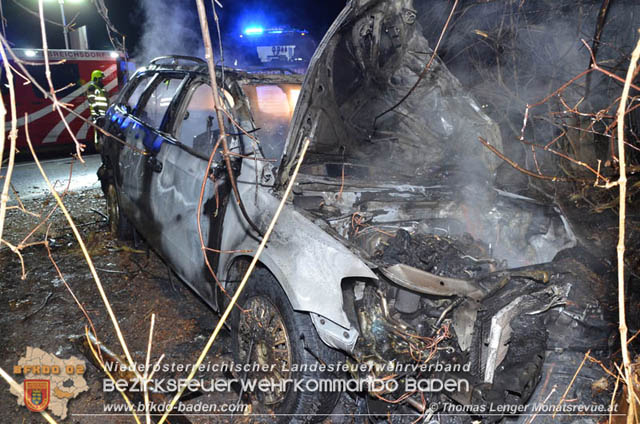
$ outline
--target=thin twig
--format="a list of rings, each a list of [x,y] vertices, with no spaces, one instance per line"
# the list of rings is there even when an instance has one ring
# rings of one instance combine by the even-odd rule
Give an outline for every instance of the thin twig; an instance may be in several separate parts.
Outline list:
[[[631,83],[640,55],[640,41],[639,39],[632,54],[617,115],[618,124],[617,131],[618,140],[619,172],[618,184],[619,190],[619,233],[617,249],[618,291],[619,329],[624,370],[628,396],[629,408],[627,423],[632,424],[635,417],[635,411],[636,403],[634,397],[634,387],[632,377],[631,363],[627,340],[627,334],[625,292],[624,269],[626,209],[626,192],[627,184],[624,139],[624,121],[627,99],[629,95]]]
[[[11,107],[11,128],[9,136],[10,143],[9,148],[9,159],[5,175],[5,179],[0,200],[0,239],[2,241],[4,224],[6,213],[6,205],[9,198],[8,194],[14,165],[17,133],[17,118],[15,90],[12,72],[9,67],[5,49],[0,45],[0,56],[3,62],[9,87]],[[2,135],[0,138],[0,162],[1,164],[4,152],[5,136],[5,123],[6,109],[4,105],[4,100],[0,99],[0,125],[2,125]]]
[[[50,90],[50,95],[53,101],[53,108],[60,115],[61,120],[75,144],[76,148],[76,152],[79,160],[83,163],[82,153],[84,149],[84,146],[77,139],[74,133],[71,129],[60,107],[62,104],[58,99],[52,80],[48,54],[48,44],[45,27],[43,5],[43,0],[38,0],[38,9],[40,16],[40,25],[42,40],[43,55],[45,66],[45,74]]]
[[[50,299],[53,295],[53,292],[49,292],[40,306],[33,311],[24,316],[22,319],[24,321],[41,311],[48,303]]]
[[[376,124],[379,118],[394,110],[400,105],[412,94],[423,79],[430,68],[432,63],[435,59],[441,42],[446,32],[450,22],[457,7],[459,0],[455,0],[449,15],[441,32],[438,40],[430,58],[427,64],[423,69],[414,84],[404,96],[395,104],[375,117],[373,124],[374,133],[376,128]]]
[[[522,167],[514,161],[506,156],[496,148],[489,143],[482,137],[478,137],[479,141],[486,147],[495,154],[501,159],[507,163],[515,169],[529,176],[534,177],[540,179],[547,180],[555,182],[567,182],[571,181],[578,182],[589,182],[586,180],[565,178],[561,177],[551,176],[538,174]]]
[[[115,330],[118,339],[131,368],[132,368],[138,377],[141,377],[135,366],[135,363],[130,353],[121,330],[120,326],[107,297],[103,286],[84,242],[69,212],[58,194],[48,178],[35,152],[29,135],[28,122],[25,120],[25,128],[27,144],[32,154],[34,161],[54,198],[59,206],[72,229],[74,235],[77,239],[85,259],[89,267],[92,276],[95,282],[101,297],[104,303]]]
[[[224,107],[218,87],[212,45],[207,21],[205,5],[202,0],[196,0],[198,12],[205,49],[205,57],[207,61],[217,118],[220,131],[220,136],[223,152],[223,158],[226,167],[230,185],[231,185],[237,204],[244,218],[251,227],[259,236],[263,235],[262,231],[253,221],[247,212],[238,190],[229,156],[229,149],[226,134],[224,130],[225,126],[223,114]]]
[[[21,278],[22,280],[26,280],[26,271],[24,261],[24,259],[21,253],[20,254],[20,249],[12,244],[3,239],[0,239],[0,244],[4,243],[11,251],[17,255],[20,261],[21,265]]]
[[[18,245],[18,248],[21,249],[27,245],[27,242],[44,223],[48,221],[53,214],[57,210],[58,206],[57,203],[43,220],[41,220]],[[67,185],[65,189],[60,196],[63,198],[67,195],[70,185],[72,178],[74,161],[72,160],[70,164],[69,177],[67,181]],[[28,114],[25,114],[25,123],[28,118]]]
[[[577,369],[570,382],[558,403],[556,406],[553,416],[554,419],[563,402],[564,402],[567,395],[574,383],[578,375],[585,363],[590,354],[591,350],[589,349],[582,359],[581,363]]]
[[[120,384],[117,384],[117,381],[106,366],[102,358],[102,354],[99,348],[97,353],[90,338],[88,329],[85,325],[85,332],[86,342],[91,352],[100,365],[103,371],[109,378],[113,382],[116,389],[121,395],[125,401],[128,407],[128,409],[132,414],[137,424],[141,424],[141,423],[135,409],[132,404],[124,390],[122,388]],[[96,341],[98,344],[100,343],[96,337]]]
[[[221,142],[221,135],[214,146],[205,169],[205,174],[202,181],[197,210],[196,215],[198,234],[201,248],[204,258],[205,263],[210,273],[214,279],[217,285],[224,294],[226,294],[226,292],[213,269],[208,258],[207,251],[204,241],[201,224],[202,208],[206,185],[210,172],[214,157]],[[213,189],[217,196],[217,186],[215,180],[213,182]]]
[[[64,285],[78,307],[85,317],[89,325],[96,340],[98,339],[98,335],[95,326],[86,309],[79,300],[67,282],[59,267],[57,263],[54,259],[46,235],[45,237],[45,242],[43,243],[48,254],[48,256],[56,271],[61,281]],[[49,230],[47,228],[47,236]],[[101,358],[101,352],[99,352],[100,356]]]
[[[147,388],[148,386],[150,360],[152,347],[153,333],[154,328],[155,324],[155,313],[151,314],[151,319],[146,358],[145,362],[144,381],[144,392],[145,412],[146,424],[151,424],[151,418],[149,406],[149,392]]]
[[[18,204],[18,209],[22,211],[22,212],[26,214],[31,215],[37,218],[40,218],[40,214],[35,213],[28,210],[26,208],[14,186],[11,183],[11,189],[15,198],[15,199]]]
[[[616,381],[613,392],[611,398],[609,412],[609,423],[612,423],[612,416],[614,408],[616,397],[617,392],[619,387],[620,377],[619,373],[616,377]]]

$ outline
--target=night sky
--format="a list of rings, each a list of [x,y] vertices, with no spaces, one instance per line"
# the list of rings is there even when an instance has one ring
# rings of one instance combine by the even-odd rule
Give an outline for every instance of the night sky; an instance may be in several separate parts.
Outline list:
[[[310,0],[301,1],[281,0],[264,0],[230,1],[220,0],[224,8],[218,9],[223,34],[238,34],[246,25],[258,23],[268,26],[287,25],[299,29],[307,29],[319,41],[324,33],[346,3],[346,0],[328,0],[321,2]],[[38,19],[15,4],[17,2],[37,12],[38,0],[1,0],[7,24],[6,29],[7,38],[17,48],[41,48],[41,42]],[[143,32],[145,15],[141,0],[104,0],[113,24],[127,36],[126,44],[129,51],[134,51]],[[87,25],[89,45],[92,49],[111,49],[104,23],[98,14],[91,0],[77,1],[65,0],[65,14],[69,22],[77,13],[76,26]],[[195,0],[153,0],[159,2],[180,3],[186,12],[187,19],[185,25],[199,29],[195,4]],[[64,41],[61,27],[47,24],[47,34],[50,48],[64,48]],[[45,17],[57,22],[61,21],[58,1],[45,1]],[[205,0],[206,4],[210,5],[210,0]]]

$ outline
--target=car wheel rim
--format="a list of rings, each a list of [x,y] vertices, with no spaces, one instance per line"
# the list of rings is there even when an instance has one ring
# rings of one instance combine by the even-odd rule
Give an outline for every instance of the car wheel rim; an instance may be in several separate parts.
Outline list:
[[[114,186],[109,184],[107,195],[107,210],[109,221],[110,230],[112,234],[116,234],[118,226],[119,212],[119,208],[117,200],[117,194]]]
[[[268,298],[257,296],[249,299],[244,306],[245,310],[241,314],[239,325],[238,349],[240,363],[252,365],[247,377],[259,380],[264,379],[268,381],[278,382],[289,378],[290,374],[292,358],[290,339],[283,318],[278,309]],[[279,386],[276,384],[273,390],[257,391],[258,400],[265,405],[276,405],[283,401],[286,395],[286,390],[281,389],[286,385]],[[260,371],[253,369],[253,364],[259,364]]]

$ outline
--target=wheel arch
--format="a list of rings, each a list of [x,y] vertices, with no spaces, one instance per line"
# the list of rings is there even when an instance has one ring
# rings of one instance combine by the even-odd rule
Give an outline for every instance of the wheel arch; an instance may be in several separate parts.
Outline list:
[[[343,294],[343,284],[345,280],[356,278],[369,281],[373,279],[368,275],[345,275],[331,287],[325,287],[321,284],[305,284],[305,291],[295,286],[295,276],[292,278],[286,275],[271,255],[263,253],[256,266],[267,270],[275,283],[281,287],[295,311],[309,313],[318,334],[324,343],[331,347],[346,351],[352,351],[359,334],[356,323],[351,322],[345,309],[345,300]],[[236,255],[227,262],[222,280],[225,290],[235,284],[239,284],[253,258],[251,254],[242,253]],[[327,300],[332,300],[330,309],[316,307],[313,299],[323,295],[324,300],[323,304],[328,304]],[[223,311],[226,296],[223,294],[218,297],[218,307]]]

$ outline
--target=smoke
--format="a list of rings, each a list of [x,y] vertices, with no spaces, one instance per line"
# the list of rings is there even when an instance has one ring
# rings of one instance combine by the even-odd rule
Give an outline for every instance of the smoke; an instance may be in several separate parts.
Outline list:
[[[535,167],[529,152],[519,141],[526,105],[536,103],[589,67],[589,54],[581,40],[592,45],[602,2],[585,0],[508,0],[497,2],[462,1],[440,48],[439,55],[447,66],[481,103],[486,113],[500,125],[507,156],[530,167]],[[598,61],[618,73],[635,42],[635,31],[640,13],[640,4],[634,1],[620,0],[611,4],[598,52]],[[571,105],[580,104],[580,111],[589,113],[606,108],[611,101],[619,95],[619,86],[609,78],[593,73],[588,91],[585,78],[578,81],[562,93],[562,100]],[[568,126],[580,126],[580,122],[569,121],[569,116],[559,114],[564,108],[557,96],[543,105],[531,111],[525,136],[527,140],[545,145]],[[420,21],[427,37],[433,45],[451,8],[451,1],[435,0],[421,3]],[[543,169],[552,175],[558,158],[549,153],[540,152],[536,159]],[[596,139],[590,142],[598,148],[606,148],[606,144]],[[580,159],[591,163],[593,156]]]
[[[590,55],[582,40],[592,46],[602,2],[587,0],[508,0],[488,2],[462,0],[437,53],[442,61],[479,103],[483,111],[499,125],[503,145],[502,152],[525,168],[548,175],[560,175],[567,170],[575,176],[582,176],[585,170],[537,147],[535,157],[529,144],[521,143],[521,132],[527,105],[536,104],[588,68]],[[473,235],[491,246],[496,257],[508,260],[511,266],[548,261],[559,249],[572,245],[572,234],[555,215],[532,203],[499,196],[488,185],[474,184],[470,187],[463,178],[458,183],[467,187],[461,192],[462,208],[468,210],[462,217]],[[552,147],[596,168],[598,158],[607,158],[609,139],[602,135],[604,123],[596,123],[587,115],[605,109],[619,96],[621,86],[610,78],[594,73],[587,89],[587,78],[582,78],[541,105],[529,111],[526,129],[524,133],[525,141],[544,146],[556,139]],[[628,63],[628,56],[635,44],[640,5],[637,1],[622,0],[611,2],[596,61],[614,73],[623,74]],[[419,22],[431,47],[435,45],[453,4],[450,0],[414,0]],[[532,182],[504,162],[498,169],[494,186],[503,190],[532,197],[539,196],[547,187],[537,181]],[[575,106],[580,114],[567,110]]]
[[[197,15],[196,16],[192,1],[178,0],[142,0],[140,13],[137,15],[144,30],[137,47],[133,53],[133,61],[138,65],[142,66],[155,57],[167,55],[181,55],[203,57],[204,53]]]

